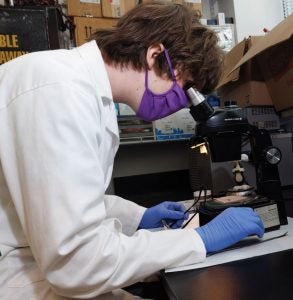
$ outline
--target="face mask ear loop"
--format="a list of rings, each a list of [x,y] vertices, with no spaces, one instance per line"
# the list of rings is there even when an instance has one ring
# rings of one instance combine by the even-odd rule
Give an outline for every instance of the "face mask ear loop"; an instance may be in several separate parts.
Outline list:
[[[176,77],[174,73],[174,71],[172,67],[172,64],[170,59],[169,54],[166,48],[164,48],[165,58],[166,56],[167,61],[170,71],[173,81],[174,82],[176,82]],[[146,69],[145,74],[145,86],[148,90],[148,69]]]
[[[146,68],[145,73],[145,86],[148,90],[148,68]]]
[[[176,82],[176,77],[174,73],[174,71],[172,67],[172,64],[170,59],[169,54],[166,48],[164,48],[164,52],[166,57],[169,68],[172,76],[173,82]]]

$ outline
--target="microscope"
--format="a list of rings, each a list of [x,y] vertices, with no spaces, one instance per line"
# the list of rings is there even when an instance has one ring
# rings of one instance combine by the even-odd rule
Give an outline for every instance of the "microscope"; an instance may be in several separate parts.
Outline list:
[[[190,102],[190,112],[196,122],[195,134],[190,140],[190,148],[189,152],[191,189],[198,194],[198,209],[200,225],[204,225],[228,207],[251,207],[259,214],[264,224],[265,231],[279,229],[281,225],[287,224],[287,219],[285,207],[282,197],[282,192],[278,169],[278,164],[281,159],[281,151],[272,145],[271,137],[268,131],[249,124],[244,110],[233,103],[214,110],[202,94],[193,88],[189,88],[186,92]],[[215,180],[212,165],[224,162],[232,164],[231,171],[234,177],[234,183],[226,190],[219,193],[214,192]],[[255,171],[255,184],[251,185],[246,182],[243,159],[252,164]]]

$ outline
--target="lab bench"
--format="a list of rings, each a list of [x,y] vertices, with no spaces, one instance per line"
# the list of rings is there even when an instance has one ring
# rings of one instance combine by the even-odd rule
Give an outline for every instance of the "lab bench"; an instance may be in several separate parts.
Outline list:
[[[260,300],[264,299],[277,300],[289,300],[293,299],[293,249],[287,250],[250,258],[199,269],[169,273],[161,272],[161,281],[169,299],[184,300],[236,300]],[[287,209],[287,215],[293,218],[293,199],[285,200]]]

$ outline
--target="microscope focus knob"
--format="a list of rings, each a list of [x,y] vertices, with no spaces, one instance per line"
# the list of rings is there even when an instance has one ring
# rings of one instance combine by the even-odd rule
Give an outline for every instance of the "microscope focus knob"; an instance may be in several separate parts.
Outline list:
[[[265,150],[264,155],[266,162],[272,165],[276,165],[279,164],[282,158],[282,154],[279,148],[272,146],[270,147],[269,147]]]

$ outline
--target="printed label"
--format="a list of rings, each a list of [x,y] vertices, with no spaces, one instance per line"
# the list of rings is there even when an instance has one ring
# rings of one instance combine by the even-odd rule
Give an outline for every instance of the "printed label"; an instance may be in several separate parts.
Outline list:
[[[28,53],[28,51],[24,51],[20,49],[19,42],[19,36],[16,34],[0,34],[0,65],[19,56],[23,55]]]
[[[200,4],[203,2],[200,0],[185,0],[186,3],[192,3],[197,4],[195,3]]]
[[[260,215],[260,217],[262,220],[265,228],[267,228],[280,225],[280,223],[278,211],[277,206],[276,204],[266,206],[253,209]]]
[[[81,3],[87,3],[96,4],[100,4],[100,0],[80,0]]]

